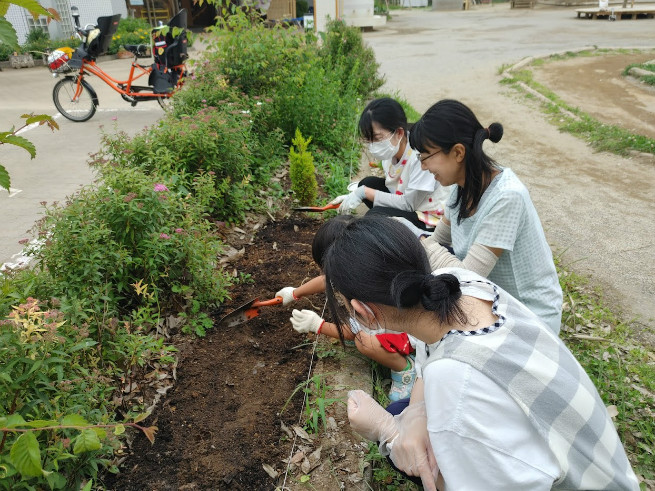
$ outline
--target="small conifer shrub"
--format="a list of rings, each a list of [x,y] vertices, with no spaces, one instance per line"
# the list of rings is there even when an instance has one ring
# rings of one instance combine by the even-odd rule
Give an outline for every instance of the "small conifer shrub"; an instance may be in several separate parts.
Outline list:
[[[312,153],[308,151],[308,146],[311,141],[311,137],[305,139],[298,128],[296,128],[295,137],[292,141],[293,145],[290,149],[290,175],[292,190],[300,205],[306,206],[310,206],[314,204],[317,196],[317,189],[318,187],[315,175],[315,170]]]

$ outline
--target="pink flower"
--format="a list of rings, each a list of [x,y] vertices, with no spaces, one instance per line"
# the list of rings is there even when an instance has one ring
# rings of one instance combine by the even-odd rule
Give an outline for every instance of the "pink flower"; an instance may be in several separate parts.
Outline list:
[[[179,234],[184,232],[185,231],[181,228],[177,228],[176,227],[175,232]]]
[[[160,239],[170,239],[170,236],[169,235],[165,233],[161,233],[160,235]]]
[[[169,191],[169,189],[163,184],[159,184],[159,183],[154,185],[154,191],[156,192],[160,192]]]
[[[116,121],[118,119],[117,116],[115,116],[111,118],[112,121]]]

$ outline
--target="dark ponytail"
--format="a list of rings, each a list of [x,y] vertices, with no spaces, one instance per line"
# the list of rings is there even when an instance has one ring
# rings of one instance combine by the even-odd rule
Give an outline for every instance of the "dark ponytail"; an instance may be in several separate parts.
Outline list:
[[[416,122],[410,135],[410,146],[419,152],[428,153],[427,147],[440,147],[447,155],[455,144],[461,143],[466,149],[465,166],[465,182],[464,187],[459,187],[455,203],[451,204],[452,209],[458,209],[458,224],[463,219],[469,217],[477,207],[482,196],[491,179],[493,171],[499,168],[498,164],[483,151],[483,143],[486,138],[496,144],[503,137],[503,126],[499,123],[492,123],[488,128],[484,128],[470,108],[458,101],[452,100],[441,100],[428,109],[422,117]]]
[[[431,274],[424,274],[409,271],[399,273],[391,283],[391,295],[397,308],[401,309],[414,307],[420,303],[425,309],[435,313],[441,323],[452,324],[466,322],[466,316],[461,309],[458,302],[462,295],[458,278],[451,274],[443,274],[435,276]]]

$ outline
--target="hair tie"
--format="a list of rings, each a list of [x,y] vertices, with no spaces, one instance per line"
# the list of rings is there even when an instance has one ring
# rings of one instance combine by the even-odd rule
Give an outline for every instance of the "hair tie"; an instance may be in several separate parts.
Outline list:
[[[489,140],[490,138],[490,130],[488,126],[487,128],[485,128],[486,131],[488,135]]]

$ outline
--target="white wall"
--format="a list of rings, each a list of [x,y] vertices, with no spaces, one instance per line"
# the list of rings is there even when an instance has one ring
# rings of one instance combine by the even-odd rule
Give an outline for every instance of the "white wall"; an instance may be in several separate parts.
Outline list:
[[[127,17],[127,10],[125,0],[40,0],[41,5],[46,8],[55,8],[59,13],[62,18],[70,19],[70,6],[73,5],[78,7],[80,14],[80,22],[82,26],[89,24],[96,24],[98,17],[120,13],[122,18]],[[29,28],[27,19],[31,14],[26,10],[11,3],[5,17],[13,26],[17,33],[19,45],[25,43]],[[65,37],[68,35],[65,22],[50,21],[48,28],[51,39],[57,39]]]

